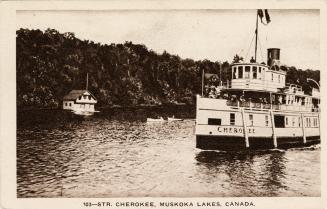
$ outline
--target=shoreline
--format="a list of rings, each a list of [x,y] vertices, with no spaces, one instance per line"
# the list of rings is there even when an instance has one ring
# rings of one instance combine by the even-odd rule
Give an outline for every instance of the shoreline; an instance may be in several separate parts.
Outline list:
[[[101,112],[96,112],[93,116],[85,118],[82,116],[74,115],[71,111],[60,108],[17,108],[17,124],[19,127],[27,125],[30,126],[43,126],[50,125],[55,123],[59,125],[63,125],[71,122],[77,120],[91,120],[104,119],[108,120],[131,121],[139,121],[146,122],[148,118],[153,118],[162,117],[164,118],[173,117],[184,119],[195,119],[196,109],[195,105],[186,105],[164,104],[166,105],[136,106],[120,106],[100,107],[95,109]]]
[[[158,109],[162,108],[166,108],[173,107],[171,108],[180,107],[194,107],[195,109],[195,104],[184,104],[186,103],[175,104],[171,103],[173,104],[169,104],[151,105],[134,105],[124,106],[120,105],[104,106],[96,107],[96,110],[100,110],[99,111],[103,110],[122,109],[145,109],[158,108]],[[52,110],[56,111],[60,110],[63,110],[61,106],[59,107],[16,107],[17,112],[26,111],[40,111],[45,110],[43,111]]]

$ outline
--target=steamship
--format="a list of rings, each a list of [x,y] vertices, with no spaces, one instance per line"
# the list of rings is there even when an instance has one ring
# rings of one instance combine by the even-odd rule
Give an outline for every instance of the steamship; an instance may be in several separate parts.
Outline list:
[[[256,62],[256,58],[249,62],[237,63],[231,64],[231,79],[228,84],[218,86],[219,97],[202,95],[197,95],[196,110],[196,147],[200,149],[209,150],[230,150],[253,149],[287,148],[299,146],[305,146],[320,143],[320,94],[319,89],[312,88],[312,92],[309,95],[304,92],[301,86],[293,84],[286,84],[286,73],[280,66],[280,48],[269,48],[267,51],[267,64]]]

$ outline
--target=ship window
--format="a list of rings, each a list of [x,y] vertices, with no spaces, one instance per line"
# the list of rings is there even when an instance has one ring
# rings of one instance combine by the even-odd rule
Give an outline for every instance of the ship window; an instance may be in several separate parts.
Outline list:
[[[249,126],[253,126],[254,125],[253,120],[253,115],[251,114],[249,114],[249,119],[250,123]]]
[[[237,78],[237,74],[236,76],[237,72],[236,73],[237,70],[235,66],[233,69],[233,79],[236,79]]]
[[[81,98],[83,97],[79,96],[79,100],[83,99]]]
[[[238,77],[240,78],[243,78],[243,66],[239,66],[238,69],[238,75],[239,73]]]
[[[253,79],[257,79],[257,67],[254,66],[252,70],[253,70]]]
[[[245,79],[249,79],[250,77],[250,66],[245,66],[245,70],[244,77]]]
[[[298,117],[298,127],[301,127],[301,117]]]
[[[88,97],[85,95],[83,95],[83,99],[86,99]]]
[[[287,127],[289,123],[288,122],[288,117],[285,117],[285,124]]]
[[[280,83],[281,82],[281,78],[279,74],[278,76],[278,82]]]
[[[261,67],[259,67],[258,70],[258,79],[261,79]]]
[[[235,125],[235,113],[230,113],[230,125]]]
[[[69,106],[72,106],[72,103],[69,103]]]
[[[208,125],[221,125],[221,119],[215,118],[208,118]]]
[[[91,96],[88,96],[88,99],[91,100]]]
[[[65,103],[65,106],[67,106],[67,103]]]
[[[271,81],[274,81],[274,75],[275,74],[271,73]]]
[[[265,126],[269,126],[269,116],[267,115],[265,115]]]
[[[284,128],[285,126],[285,119],[284,121],[285,116],[279,115],[275,115],[274,118],[275,127],[278,128]]]

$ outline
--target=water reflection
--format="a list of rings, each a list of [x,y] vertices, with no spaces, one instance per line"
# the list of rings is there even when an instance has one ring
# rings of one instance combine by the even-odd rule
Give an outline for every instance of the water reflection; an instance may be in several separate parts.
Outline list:
[[[276,150],[274,151],[229,152],[207,151],[200,151],[195,157],[198,162],[198,172],[205,173],[211,177],[213,174],[217,177],[223,174],[227,175],[226,181],[230,182],[229,187],[234,189],[240,191],[236,196],[244,196],[244,190],[250,196],[260,196],[264,193],[270,196],[278,195],[278,191],[282,189],[287,189],[285,182],[285,166],[286,160],[284,151]]]

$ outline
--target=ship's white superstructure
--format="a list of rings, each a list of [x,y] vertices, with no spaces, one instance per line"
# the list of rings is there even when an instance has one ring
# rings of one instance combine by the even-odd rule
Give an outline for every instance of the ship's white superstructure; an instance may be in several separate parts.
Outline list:
[[[196,119],[196,147],[203,149],[229,149],[252,148],[266,148],[289,147],[312,144],[320,142],[320,107],[320,100],[318,91],[315,88],[311,95],[305,94],[301,87],[297,85],[286,84],[286,72],[280,69],[278,65],[268,65],[251,62],[253,63],[236,63],[231,66],[232,79],[227,86],[220,86],[220,91],[216,97],[210,98],[203,96],[197,96]],[[269,63],[279,63],[280,49],[268,49],[268,64],[270,59],[275,61]]]

